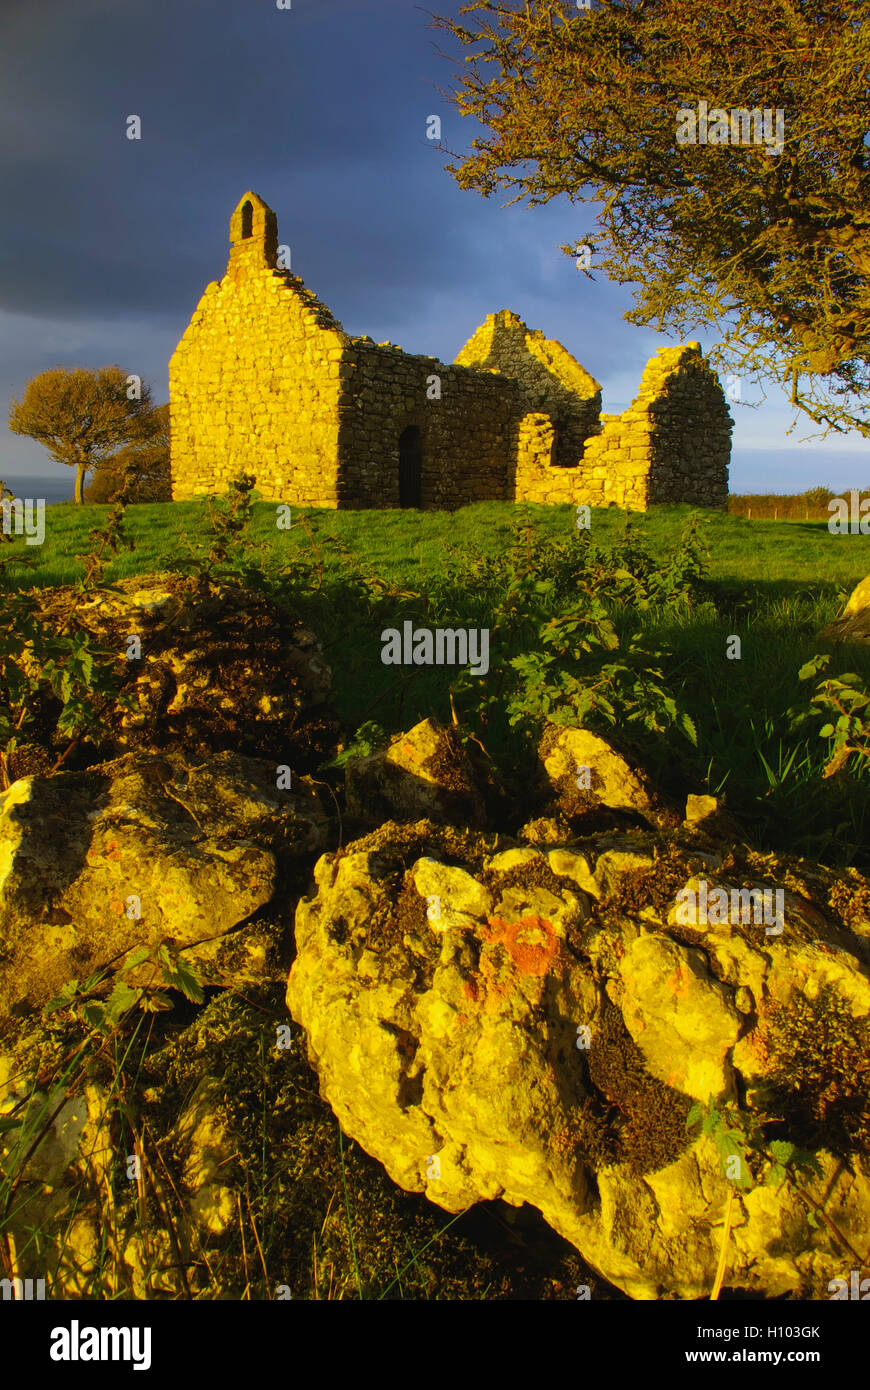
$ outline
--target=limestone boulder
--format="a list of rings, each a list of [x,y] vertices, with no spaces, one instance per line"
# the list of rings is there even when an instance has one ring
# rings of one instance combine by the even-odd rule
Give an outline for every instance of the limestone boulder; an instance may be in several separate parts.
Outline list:
[[[195,757],[226,750],[269,759],[295,773],[312,772],[335,742],[337,729],[329,704],[331,675],[314,634],[292,614],[263,596],[229,583],[214,581],[202,588],[177,574],[161,573],[121,580],[84,601],[73,585],[45,590],[40,596],[38,617],[57,630],[85,632],[95,648],[116,653],[120,698],[109,701],[101,711],[98,732],[89,732],[64,765],[74,769],[136,749],[180,749]],[[39,760],[39,733],[34,735],[36,746],[13,755],[12,776],[46,770],[70,740],[54,731],[59,706],[48,691],[34,728],[42,731],[43,757]]]
[[[168,938],[186,949],[186,960],[210,960],[221,940],[272,899],[282,864],[321,850],[326,842],[326,817],[310,779],[298,778],[290,790],[278,790],[272,765],[226,752],[190,767],[180,754],[132,753],[87,771],[21,779],[0,799],[0,1011],[42,1004],[72,977],[83,979],[110,963],[119,966],[133,949]]]
[[[420,722],[407,732],[394,737],[386,750],[348,762],[346,770],[346,794],[348,814],[362,827],[376,827],[386,820],[413,822],[424,819],[479,828],[487,823],[484,801],[469,760],[455,731],[430,718]]]
[[[586,729],[549,723],[539,743],[538,755],[542,776],[543,795],[550,798],[544,815],[565,819],[577,828],[603,828],[609,822],[618,823],[626,819],[654,824],[675,825],[680,817],[653,788],[646,774],[611,743]]]
[[[723,844],[718,853],[700,849],[686,830],[594,836],[560,847],[526,845],[423,823],[387,826],[316,863],[314,895],[300,900],[296,915],[297,956],[287,982],[287,1008],[303,1029],[321,1088],[343,1127],[402,1186],[454,1213],[479,1200],[532,1205],[603,1276],[635,1299],[702,1298],[713,1288],[729,1195],[733,1196],[725,1285],[762,1296],[824,1297],[850,1257],[825,1225],[806,1222],[807,1199],[820,1203],[847,1244],[864,1250],[870,1221],[870,1061],[870,962],[867,935],[849,925],[869,899],[863,879],[845,884],[829,871]],[[729,1176],[713,1139],[686,1125],[692,1105],[713,1100],[748,1137]],[[770,1184],[777,1138],[813,1152],[818,1169]],[[782,893],[772,929],[730,895],[753,887]]]
[[[820,636],[836,642],[870,642],[870,576],[866,576],[853,590],[841,615],[820,631]]]

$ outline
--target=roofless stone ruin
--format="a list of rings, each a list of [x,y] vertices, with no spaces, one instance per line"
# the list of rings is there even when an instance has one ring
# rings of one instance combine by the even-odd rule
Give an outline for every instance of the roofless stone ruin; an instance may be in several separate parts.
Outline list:
[[[645,368],[637,398],[623,415],[601,415],[601,387],[566,349],[506,310],[489,315],[450,364],[346,333],[327,307],[291,271],[279,268],[277,216],[256,194],[247,192],[230,218],[230,261],[222,281],[209,283],[170,362],[173,500],[222,492],[241,471],[252,475],[265,499],[332,508],[452,508],[487,499],[601,505],[644,510],[653,503],[684,502],[706,507],[726,506],[732,422],[723,389],[696,342],[659,350]]]

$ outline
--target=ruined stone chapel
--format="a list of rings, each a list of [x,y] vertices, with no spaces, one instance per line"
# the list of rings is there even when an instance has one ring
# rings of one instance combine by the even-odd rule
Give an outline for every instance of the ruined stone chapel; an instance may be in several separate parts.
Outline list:
[[[230,218],[230,261],[222,281],[209,283],[170,362],[171,463],[173,500],[222,492],[241,471],[252,474],[264,499],[332,508],[453,508],[481,500],[509,500],[618,506],[639,510],[664,501],[722,508],[727,499],[732,420],[718,379],[695,343],[660,350],[644,370],[637,398],[623,415],[601,415],[601,387],[565,349],[506,310],[488,316],[450,365],[348,333],[299,278],[279,266],[277,216],[259,197],[248,191]]]

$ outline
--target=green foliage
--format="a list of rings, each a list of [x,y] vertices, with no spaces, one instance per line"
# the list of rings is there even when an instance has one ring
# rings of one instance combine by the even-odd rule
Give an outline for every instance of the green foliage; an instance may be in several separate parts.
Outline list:
[[[43,717],[46,699],[53,698],[58,708],[55,725],[56,733],[70,741],[51,770],[58,770],[74,743],[92,728],[98,727],[104,702],[119,697],[122,681],[119,654],[96,646],[87,632],[57,632],[37,613],[35,600],[26,593],[11,596],[0,613],[0,779],[5,790],[10,785],[9,760],[25,740],[32,726]]]
[[[788,1141],[774,1140],[767,1142],[764,1132],[774,1118],[762,1112],[744,1111],[732,1103],[718,1105],[711,1095],[706,1107],[697,1101],[691,1108],[686,1120],[687,1131],[700,1126],[700,1132],[713,1141],[719,1153],[723,1175],[745,1192],[759,1185],[773,1186],[778,1190],[785,1181],[794,1181],[799,1173],[804,1172],[820,1177],[822,1171],[815,1155]],[[731,1178],[728,1173],[729,1161],[739,1157],[739,1178]]]
[[[698,735],[692,718],[667,687],[666,653],[650,644],[642,634],[637,616],[653,609],[691,608],[704,591],[707,557],[698,535],[698,519],[692,515],[664,565],[659,565],[637,535],[627,514],[622,537],[608,549],[595,544],[587,532],[565,541],[536,545],[528,522],[518,525],[512,545],[495,561],[473,560],[470,572],[494,595],[490,646],[495,648],[493,675],[484,693],[474,675],[463,673],[454,687],[470,703],[492,710],[503,700],[511,726],[548,719],[557,723],[587,723],[638,729],[649,735],[662,735],[673,728],[694,745]]]
[[[50,770],[57,771],[78,741],[90,731],[98,728],[107,703],[114,700],[123,708],[131,699],[120,692],[127,673],[122,654],[96,645],[88,632],[71,627],[75,608],[59,627],[52,626],[39,612],[35,594],[20,592],[9,595],[0,612],[0,780],[4,789],[10,785],[10,760],[33,726],[45,720],[47,699],[56,702],[55,735],[70,740]],[[83,600],[101,585],[109,554],[134,547],[123,526],[124,506],[119,502],[101,525],[91,530],[84,553],[85,573],[75,586]]]
[[[192,1002],[202,1004],[204,999],[203,986],[195,970],[165,941],[154,947],[140,947],[133,951],[114,975],[105,967],[95,972],[82,983],[76,978],[67,982],[55,997],[44,1006],[43,1013],[48,1015],[67,1010],[88,1028],[111,1034],[128,1014],[137,1007],[148,1013],[161,1012],[173,1008],[171,996],[157,986],[158,982],[181,993]],[[154,966],[152,982],[142,986],[132,986],[126,977],[149,962]]]
[[[837,773],[854,757],[854,767],[865,771],[870,765],[870,691],[861,676],[853,672],[845,672],[836,677],[828,677],[818,682],[808,706],[794,708],[789,712],[792,726],[798,730],[812,719],[825,718],[817,735],[828,741],[828,757],[822,775],[829,778]],[[815,656],[801,667],[798,678],[802,681],[812,680],[830,667],[831,655],[823,654]]]
[[[178,539],[185,553],[172,559],[172,568],[190,575],[199,589],[205,589],[213,580],[234,581],[253,589],[262,589],[261,574],[272,546],[262,543],[255,561],[250,531],[255,501],[255,477],[243,473],[230,482],[225,497],[212,496],[205,499],[207,516],[205,522],[193,530],[202,538],[194,541],[188,533],[179,533]]]
[[[621,686],[618,697],[638,710],[661,697],[631,688],[639,667],[648,666],[663,677],[649,676],[686,715],[699,736],[697,748],[667,708],[654,719],[673,732],[656,733],[642,717],[631,720],[631,740],[652,774],[673,777],[675,794],[687,789],[725,796],[751,831],[754,844],[866,870],[870,843],[870,781],[865,762],[850,756],[837,777],[823,777],[829,748],[817,727],[836,720],[815,705],[812,719],[795,728],[788,714],[806,698],[797,671],[819,650],[815,634],[838,614],[843,598],[870,570],[870,537],[832,538],[824,522],[751,522],[725,513],[702,513],[695,537],[702,536],[711,559],[695,581],[682,558],[692,509],[681,505],[652,508],[646,515],[593,508],[591,532],[577,533],[574,507],[481,503],[448,513],[294,508],[292,529],[276,530],[274,504],[253,504],[249,533],[254,563],[238,573],[288,607],[317,633],[334,674],[333,690],[338,715],[348,732],[375,718],[389,735],[428,715],[451,722],[451,687],[464,730],[471,728],[503,773],[520,787],[539,714],[509,725],[506,703],[528,676],[509,665],[512,658],[538,653],[546,664],[541,685],[556,685],[554,705],[569,703],[559,672],[577,676],[585,688],[597,681],[598,665],[628,665],[628,673],[607,673],[596,693],[613,702],[606,685],[608,674]],[[489,675],[458,685],[456,668],[392,668],[381,663],[380,632],[405,620],[491,629]],[[46,539],[41,547],[25,547],[22,537],[0,547],[0,560],[21,556],[28,566],[26,577],[0,563],[0,585],[7,596],[23,579],[42,586],[76,582],[84,566],[74,556],[88,547],[88,533],[101,512],[69,505],[46,509]],[[120,548],[106,570],[107,581],[176,567],[181,533],[200,538],[207,518],[207,503],[129,506],[123,522],[136,542],[135,552]],[[577,613],[585,582],[604,605],[619,648],[574,652],[572,638],[555,668],[538,632],[550,622]],[[870,688],[870,651],[854,646],[848,664]],[[724,660],[725,634],[740,633],[743,637],[742,660]],[[588,719],[606,736],[612,725],[601,708]]]
[[[324,768],[342,768],[351,760],[362,757],[368,757],[386,747],[389,741],[389,735],[380,725],[372,721],[365,721],[359,727],[347,745],[332,759],[324,764]]]

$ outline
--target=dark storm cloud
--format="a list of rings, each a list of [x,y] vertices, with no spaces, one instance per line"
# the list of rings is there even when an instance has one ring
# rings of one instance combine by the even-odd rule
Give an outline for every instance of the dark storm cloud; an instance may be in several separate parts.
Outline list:
[[[244,0],[154,0],[146,7],[86,0],[75,5],[17,5],[3,18],[0,178],[9,196],[0,249],[0,308],[17,312],[100,315],[177,309],[199,293],[205,275],[218,277],[225,267],[228,214],[245,188],[255,187],[281,214],[282,236],[314,251],[313,265],[333,265],[338,283],[363,271],[388,291],[439,276],[451,263],[449,236],[432,211],[446,182],[442,159],[425,140],[425,116],[445,108],[421,71],[442,76],[424,14],[403,2],[349,4],[333,0],[297,0],[290,12]],[[125,139],[126,117],[142,117],[142,141]]]

